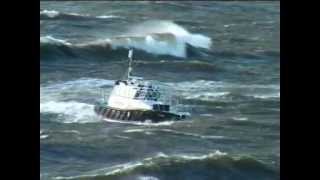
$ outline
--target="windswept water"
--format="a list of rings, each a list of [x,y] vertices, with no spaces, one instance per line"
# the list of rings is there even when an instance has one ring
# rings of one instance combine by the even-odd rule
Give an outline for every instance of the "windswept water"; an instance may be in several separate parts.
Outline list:
[[[264,180],[279,179],[280,151],[280,56],[280,35],[279,2],[150,2],[146,1],[136,2],[73,2],[40,2],[40,69],[41,73],[40,86],[40,149],[41,179],[126,179],[170,180],[241,179]],[[180,96],[179,108],[190,113],[192,117],[182,122],[168,121],[154,124],[146,122],[140,123],[125,123],[117,121],[104,121],[93,113],[93,104],[100,100],[99,87],[106,86],[109,93],[115,80],[121,78],[125,72],[127,64],[127,47],[134,47],[134,74],[161,84]]]

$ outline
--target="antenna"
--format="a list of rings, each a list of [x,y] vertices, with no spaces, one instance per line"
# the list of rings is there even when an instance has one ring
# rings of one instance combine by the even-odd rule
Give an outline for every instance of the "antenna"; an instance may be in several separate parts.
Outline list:
[[[128,72],[128,80],[131,75],[132,67],[131,66],[132,62],[133,50],[134,49],[130,48],[128,54],[129,61]]]

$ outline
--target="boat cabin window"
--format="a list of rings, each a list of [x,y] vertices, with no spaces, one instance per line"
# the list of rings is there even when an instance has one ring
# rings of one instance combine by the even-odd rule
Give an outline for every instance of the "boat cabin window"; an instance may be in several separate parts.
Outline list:
[[[123,80],[117,80],[115,83],[115,85],[119,85],[121,83],[119,82],[123,82],[126,86],[127,85],[127,81]]]
[[[156,90],[149,88],[148,89],[140,88],[135,95],[135,99],[146,100],[151,100],[156,101],[158,100],[160,96],[160,92],[157,90]]]

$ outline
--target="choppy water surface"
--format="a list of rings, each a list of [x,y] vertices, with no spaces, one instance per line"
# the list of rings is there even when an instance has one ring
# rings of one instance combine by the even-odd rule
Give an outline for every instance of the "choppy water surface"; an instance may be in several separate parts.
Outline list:
[[[280,52],[279,43],[280,33],[279,2],[144,2],[40,2],[40,68],[41,72],[40,87],[40,149],[41,179],[146,179],[151,180],[182,179],[186,180],[221,179],[242,179],[263,180],[279,179],[280,149]],[[180,96],[181,108],[191,113],[192,118],[179,122],[169,121],[156,124],[146,123],[127,123],[103,121],[93,113],[93,104],[100,100],[99,87],[104,86],[110,91],[115,80],[121,78],[126,69],[127,47],[135,47],[135,58],[134,71],[136,75],[144,77],[170,88]]]

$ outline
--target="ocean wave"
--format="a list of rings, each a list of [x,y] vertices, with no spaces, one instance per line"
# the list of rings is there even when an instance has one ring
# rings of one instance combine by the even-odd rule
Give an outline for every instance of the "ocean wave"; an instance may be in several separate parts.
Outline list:
[[[159,129],[158,131],[173,133],[175,134],[187,136],[191,136],[203,139],[220,139],[225,138],[224,136],[220,136],[208,135],[203,135],[195,133],[186,132],[178,131],[170,129]]]
[[[127,51],[130,47],[136,49],[135,57],[139,59],[150,56],[172,56],[178,58],[185,58],[191,55],[200,56],[205,53],[201,53],[201,49],[206,50],[210,49],[212,43],[210,38],[204,35],[191,33],[182,27],[170,21],[151,21],[135,26],[133,26],[130,31],[123,35],[88,42],[78,43],[71,43],[66,40],[58,39],[51,36],[46,36],[40,37],[40,47],[41,49],[40,56],[45,59],[56,53],[61,53],[67,56],[71,54],[80,56],[87,53],[94,57],[99,56],[99,55],[105,58],[110,57],[114,57],[119,59],[119,57],[126,57]]]
[[[203,155],[178,154],[168,155],[160,152],[154,156],[141,160],[113,166],[92,171],[79,176],[63,177],[54,177],[59,180],[66,179],[91,179],[106,179],[138,179],[142,176],[151,176],[158,179],[206,179],[209,177],[212,179],[239,179],[240,176],[243,179],[275,179],[279,178],[279,172],[265,164],[253,158],[247,157],[231,157],[226,153],[218,151]]]
[[[93,106],[93,105],[83,103],[75,102],[60,102],[51,101],[47,102],[40,102],[40,113],[50,113],[59,114],[60,116],[64,116],[64,118],[57,118],[57,121],[64,123],[89,123],[98,122],[100,121],[94,113]]]
[[[102,86],[106,87],[108,86],[112,87],[114,84],[115,80],[111,80],[94,78],[81,78],[79,79],[62,82],[59,82],[54,84],[50,84],[45,86],[40,87],[40,90],[44,90],[42,91],[49,90],[55,90],[53,91],[62,90],[67,90],[86,89],[90,89],[102,87]]]
[[[121,18],[120,16],[112,15],[105,15],[93,16],[88,14],[70,13],[65,13],[54,10],[49,10],[43,9],[45,10],[40,10],[40,19],[63,19],[67,20],[84,19],[92,18],[99,19],[106,19]]]
[[[198,80],[196,81],[189,81],[174,83],[165,83],[169,86],[175,89],[183,98],[192,100],[193,99],[201,100],[205,101],[226,100],[232,100],[236,97],[241,97],[239,96],[247,97],[251,97],[261,99],[272,99],[280,97],[280,85],[276,84],[246,84],[232,83],[220,81],[214,81]]]
[[[186,71],[191,72],[189,71],[208,72],[212,72],[220,70],[217,66],[211,63],[197,60],[187,60],[183,61],[179,60],[162,60],[162,59],[158,61],[152,61],[148,60],[144,61],[140,60],[135,60],[135,62],[134,62],[137,67],[142,66],[146,68],[155,69],[172,72],[176,72],[177,70],[178,69],[182,71]]]
[[[46,36],[40,37],[40,44],[46,44],[61,45],[70,46],[73,45],[65,40],[60,39],[56,38],[53,37],[48,35],[49,36]]]
[[[145,133],[152,132],[162,132],[175,134],[179,135],[190,136],[199,138],[204,139],[221,139],[225,137],[223,136],[206,135],[203,135],[195,133],[186,132],[178,131],[170,129],[128,129],[123,131],[125,133],[137,133],[141,132]]]
[[[79,98],[78,94],[85,93],[86,93],[85,99],[87,99],[92,96],[95,100],[96,97],[100,97],[99,92],[100,91],[98,91],[100,87],[110,87],[110,91],[113,84],[114,84],[114,80],[110,80],[91,78],[81,78],[79,79],[68,81],[55,83],[53,84],[49,84],[40,86],[40,102],[57,101],[62,101],[79,100]]]
[[[42,15],[46,15],[47,17],[52,18],[57,17],[60,13],[58,11],[52,10],[41,10],[40,13],[40,17]]]

